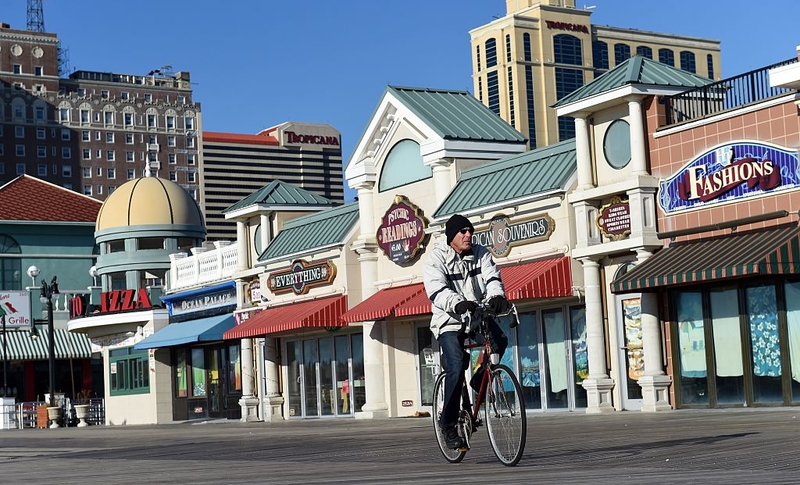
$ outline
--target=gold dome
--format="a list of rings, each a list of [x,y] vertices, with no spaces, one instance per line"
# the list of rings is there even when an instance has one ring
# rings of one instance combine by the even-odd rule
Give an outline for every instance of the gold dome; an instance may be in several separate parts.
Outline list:
[[[113,228],[144,225],[187,225],[204,227],[204,221],[202,213],[197,203],[184,189],[174,182],[155,177],[144,177],[127,182],[115,190],[105,201],[99,211],[96,223],[96,231],[101,231]]]

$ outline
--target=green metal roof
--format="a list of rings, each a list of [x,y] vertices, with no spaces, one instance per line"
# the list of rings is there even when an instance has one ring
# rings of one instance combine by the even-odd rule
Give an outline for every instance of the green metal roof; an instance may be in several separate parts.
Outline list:
[[[440,136],[445,139],[460,140],[475,140],[505,142],[526,142],[525,137],[479,101],[470,93],[466,91],[436,90],[437,89],[388,86],[386,91],[392,93],[417,116]]]
[[[714,81],[642,56],[635,56],[628,59],[589,83],[558,100],[553,106],[555,108],[579,101],[626,85],[634,84],[693,88],[703,86]]]
[[[358,202],[353,202],[348,204],[325,210],[311,215],[299,217],[288,221],[259,258],[260,262],[270,260],[336,244],[345,244],[344,239],[359,219]]]
[[[317,195],[306,190],[280,180],[273,180],[272,182],[232,205],[222,211],[223,213],[227,213],[253,205],[296,206],[300,205],[305,206],[333,206],[334,202],[324,197]]]
[[[434,213],[434,219],[444,218],[450,215],[509,201],[533,197],[539,194],[565,188],[566,183],[576,170],[577,162],[574,139],[562,142],[490,163],[464,172],[453,189]]]

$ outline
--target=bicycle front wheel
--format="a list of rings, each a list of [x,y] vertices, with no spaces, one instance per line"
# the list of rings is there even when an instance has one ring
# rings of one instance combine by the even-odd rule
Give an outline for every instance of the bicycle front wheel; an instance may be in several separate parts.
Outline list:
[[[492,448],[498,459],[506,466],[513,466],[518,463],[523,453],[526,441],[527,425],[527,419],[521,387],[514,373],[506,365],[496,365],[491,370],[490,379],[485,402],[485,415],[488,433]]]
[[[445,387],[445,375],[443,371],[438,377],[434,386],[433,399],[433,424],[437,441],[439,448],[446,460],[452,463],[459,463],[464,457],[466,450],[461,451],[456,449],[449,448],[446,443],[444,430],[440,424],[440,418],[444,407]]]

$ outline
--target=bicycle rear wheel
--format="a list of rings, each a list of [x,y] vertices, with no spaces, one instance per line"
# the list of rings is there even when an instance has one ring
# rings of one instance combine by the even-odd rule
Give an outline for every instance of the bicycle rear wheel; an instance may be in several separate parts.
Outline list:
[[[488,434],[492,448],[498,459],[506,466],[513,466],[518,463],[523,453],[526,441],[527,419],[521,387],[513,372],[506,365],[497,365],[492,368],[485,403],[485,415]]]
[[[434,386],[433,405],[433,424],[437,441],[439,448],[446,460],[452,463],[459,463],[464,457],[466,450],[461,451],[449,448],[446,443],[444,430],[440,425],[440,418],[443,410],[445,390],[445,374],[441,373],[438,377]]]

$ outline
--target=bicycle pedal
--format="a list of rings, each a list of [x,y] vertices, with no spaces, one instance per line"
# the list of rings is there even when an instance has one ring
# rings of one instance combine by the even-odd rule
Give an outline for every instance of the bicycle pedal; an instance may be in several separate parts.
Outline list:
[[[476,429],[483,426],[483,422],[482,419],[479,419],[474,422],[473,428]]]
[[[469,451],[470,448],[467,446],[463,446],[465,447],[458,448],[455,450],[462,453],[465,452]]]

